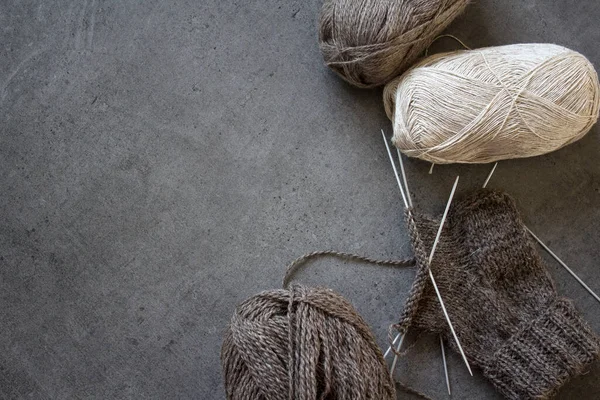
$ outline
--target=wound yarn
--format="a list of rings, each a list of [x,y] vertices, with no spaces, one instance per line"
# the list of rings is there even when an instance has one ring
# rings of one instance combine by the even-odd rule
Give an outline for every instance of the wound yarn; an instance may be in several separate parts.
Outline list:
[[[469,0],[325,0],[321,11],[319,33],[320,46],[326,65],[351,84],[363,88],[368,88],[383,85],[406,70],[429,45],[440,32],[465,9]]]
[[[439,164],[448,163],[486,163],[505,159],[529,157],[551,152],[576,141],[585,135],[598,119],[600,101],[598,76],[592,64],[582,54],[554,44],[519,44],[438,54],[427,58],[387,85],[384,90],[384,102],[387,115],[392,120],[394,133],[392,141],[406,155]]]
[[[254,296],[239,305],[233,316],[222,346],[221,355],[227,400],[287,399],[292,400],[313,400],[331,398],[339,400],[396,399],[395,387],[382,355],[367,324],[346,299],[329,289],[292,285],[289,290],[285,289],[265,291]]]

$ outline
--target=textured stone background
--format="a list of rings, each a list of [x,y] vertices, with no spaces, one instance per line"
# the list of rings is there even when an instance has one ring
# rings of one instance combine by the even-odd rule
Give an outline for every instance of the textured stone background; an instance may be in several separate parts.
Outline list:
[[[386,258],[410,256],[399,195],[378,130],[391,128],[382,108],[381,90],[365,91],[351,88],[324,67],[317,45],[316,23],[321,1],[212,0],[194,1],[1,1],[0,11],[0,398],[71,399],[181,398],[223,399],[219,357],[221,338],[235,305],[260,290],[279,287],[285,264],[303,253],[326,247]],[[489,186],[506,190],[516,198],[528,224],[599,293],[600,143],[597,127],[581,141],[548,156],[501,163]],[[553,42],[578,50],[600,67],[600,3],[595,0],[516,1],[478,0],[448,30],[473,47],[521,42]],[[389,323],[397,317],[413,277],[413,270],[395,270],[326,260],[314,263],[297,277],[303,283],[327,285],[348,297],[369,322],[383,347]],[[439,166],[428,176],[429,165],[413,159],[406,164],[414,198],[423,211],[441,212],[456,174],[461,174],[459,194],[480,185],[491,166]],[[445,387],[437,338],[423,336],[399,366],[399,378],[436,398],[445,398]],[[574,299],[595,330],[600,331],[600,305],[554,262],[545,256],[561,293]],[[499,399],[480,374],[470,379],[458,356],[452,354],[449,364],[455,399]],[[559,399],[600,399],[600,367],[597,363],[588,375],[573,380],[561,393]],[[435,45],[432,51],[457,48],[446,38]]]

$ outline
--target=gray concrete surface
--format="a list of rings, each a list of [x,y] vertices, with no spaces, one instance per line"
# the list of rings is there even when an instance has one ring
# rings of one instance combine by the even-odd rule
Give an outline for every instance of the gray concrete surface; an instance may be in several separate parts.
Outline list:
[[[221,338],[235,305],[260,290],[279,287],[285,264],[305,252],[329,247],[379,257],[404,257],[410,254],[402,218],[401,203],[379,134],[379,128],[391,129],[382,109],[381,90],[363,91],[348,87],[324,67],[317,47],[316,20],[321,1],[100,1],[1,1],[0,10],[0,399],[223,399],[219,358]],[[538,158],[501,163],[490,185],[507,190],[517,199],[528,224],[599,293],[600,142],[597,127],[581,141],[555,153]],[[478,0],[448,30],[473,47],[521,42],[553,42],[579,50],[600,67],[600,4],[595,0],[514,1]],[[327,260],[314,263],[297,276],[300,282],[327,285],[347,296],[370,323],[383,347],[388,325],[398,314],[414,273],[410,270],[395,270]],[[456,174],[461,173],[460,194],[480,184],[491,166],[444,166],[427,175],[429,165],[412,159],[407,166],[415,200],[425,211],[440,212]],[[422,336],[399,366],[401,380],[437,398],[446,398],[437,339]],[[454,353],[449,360],[455,399],[499,399],[480,373],[471,379]],[[595,330],[600,331],[600,306],[569,276],[544,254],[561,293],[574,299]],[[585,375],[574,380],[558,395],[560,399],[600,399],[600,364]],[[457,47],[444,39],[433,50]]]

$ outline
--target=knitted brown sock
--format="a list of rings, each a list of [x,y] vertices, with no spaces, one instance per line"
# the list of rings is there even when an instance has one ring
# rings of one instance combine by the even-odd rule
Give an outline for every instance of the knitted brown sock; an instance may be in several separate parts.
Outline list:
[[[469,362],[479,367],[501,393],[509,399],[548,399],[570,378],[582,372],[584,368],[597,359],[600,350],[598,337],[588,326],[568,299],[559,297],[511,198],[506,194],[482,189],[451,208],[431,267],[450,317]],[[418,266],[418,272],[403,314],[397,327],[402,330],[412,325],[430,332],[440,333],[456,348],[433,288],[427,277],[427,257],[440,222],[426,216],[408,212],[407,217],[414,251]]]

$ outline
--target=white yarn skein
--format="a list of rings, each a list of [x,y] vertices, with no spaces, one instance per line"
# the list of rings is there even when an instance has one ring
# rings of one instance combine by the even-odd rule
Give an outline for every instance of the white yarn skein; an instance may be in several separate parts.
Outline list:
[[[387,85],[384,91],[385,111],[393,123],[394,134],[392,141],[405,154],[435,163],[486,163],[505,159],[535,156],[554,151],[583,137],[597,121],[600,105],[600,87],[597,74],[591,63],[581,54],[558,45],[548,44],[520,44],[438,54],[427,58]]]

